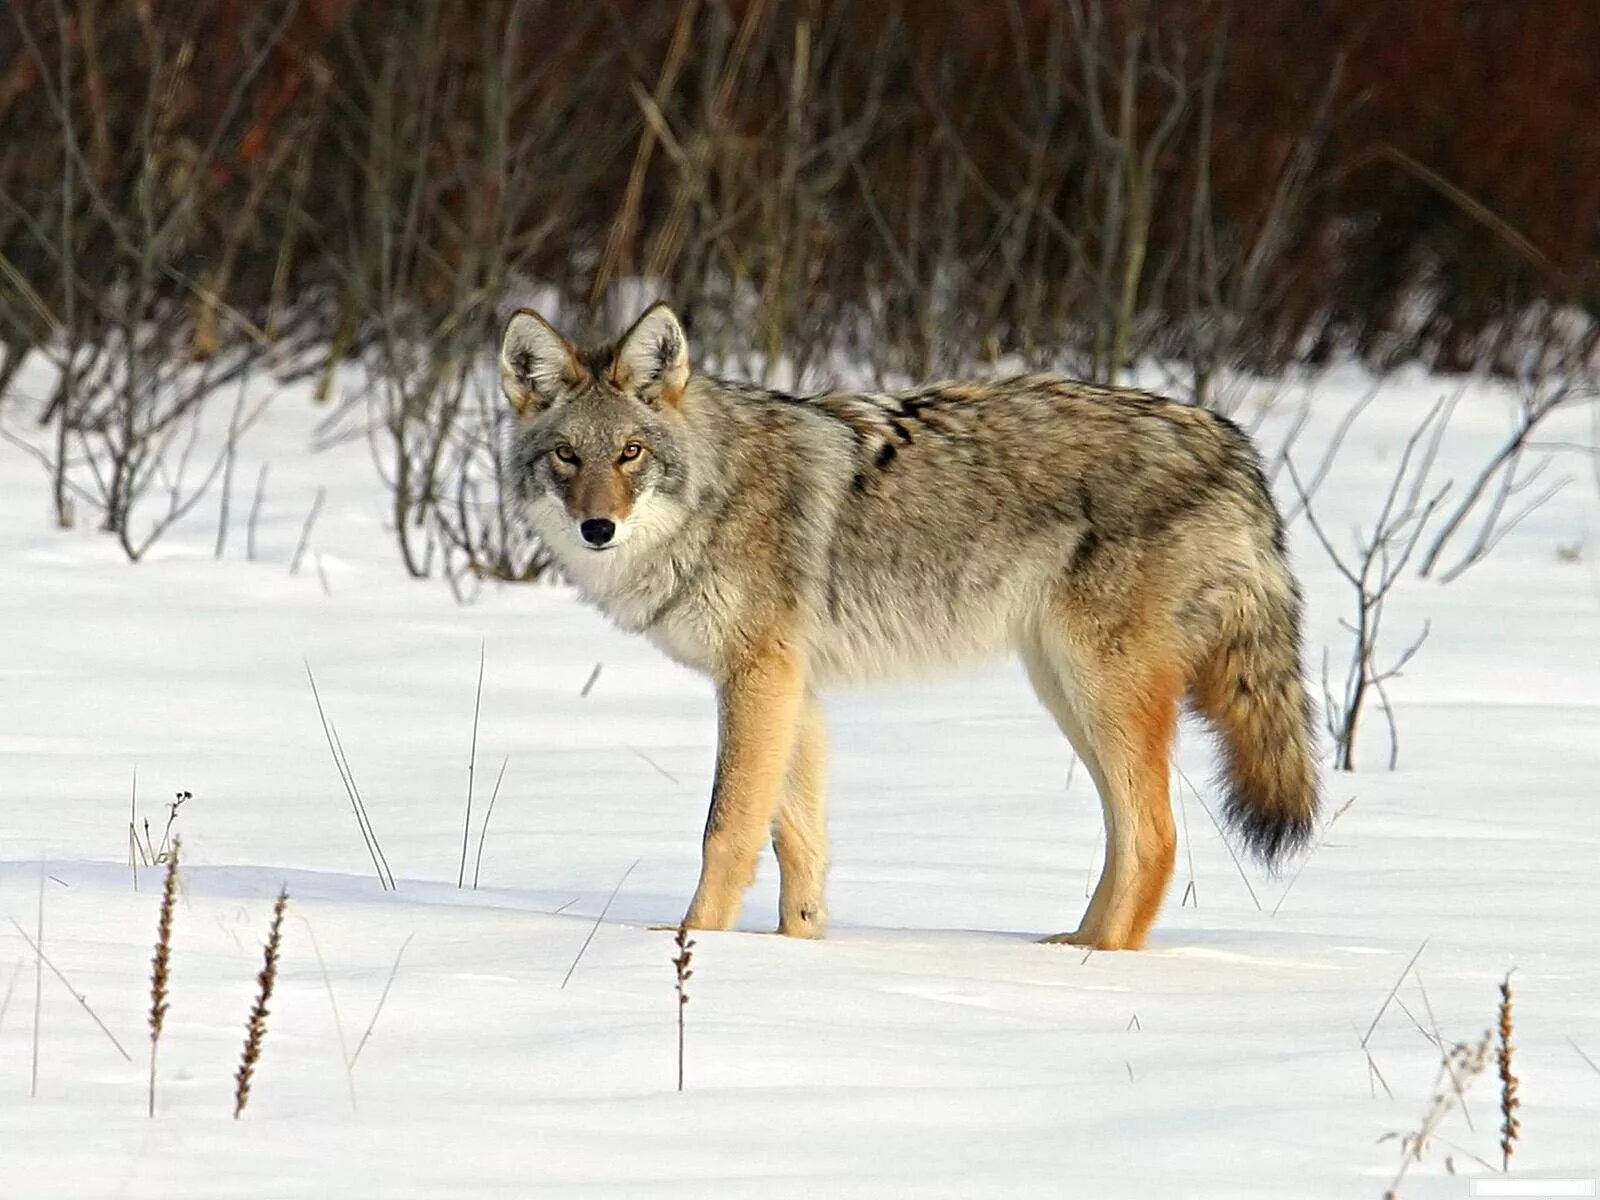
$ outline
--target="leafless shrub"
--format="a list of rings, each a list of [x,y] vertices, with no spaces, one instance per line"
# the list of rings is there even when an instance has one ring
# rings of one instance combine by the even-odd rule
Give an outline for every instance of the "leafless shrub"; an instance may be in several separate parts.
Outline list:
[[[1311,496],[1290,460],[1285,462],[1306,518],[1329,561],[1354,591],[1355,617],[1340,622],[1352,639],[1340,694],[1335,695],[1330,678],[1329,656],[1325,650],[1323,666],[1324,715],[1335,744],[1335,769],[1355,770],[1355,749],[1361,718],[1369,698],[1375,696],[1389,726],[1390,742],[1389,766],[1393,769],[1398,759],[1398,734],[1385,685],[1399,675],[1425,642],[1431,626],[1426,620],[1414,640],[1385,664],[1378,658],[1385,605],[1450,485],[1446,483],[1424,499],[1427,477],[1450,411],[1446,400],[1433,405],[1406,442],[1387,491],[1370,529],[1358,531],[1353,551],[1339,551],[1315,515]]]
[[[528,531],[513,516],[503,454],[505,413],[492,370],[482,364],[466,377],[467,400],[449,432],[443,487],[432,508],[433,520],[442,554],[442,572],[460,601],[470,599],[485,578],[520,584],[541,578],[550,561]]]
[[[1438,569],[1440,582],[1449,583],[1486,558],[1501,539],[1569,482],[1565,477],[1543,484],[1532,497],[1506,512],[1513,500],[1541,483],[1556,453],[1577,451],[1600,463],[1600,447],[1542,443],[1537,435],[1551,416],[1596,400],[1600,322],[1589,322],[1574,330],[1567,314],[1552,314],[1523,335],[1530,342],[1513,374],[1519,404],[1510,433],[1462,492],[1461,498],[1440,526],[1419,563],[1419,575],[1429,578]],[[1449,545],[1478,513],[1476,532],[1451,567],[1443,567],[1441,561]],[[1543,457],[1523,471],[1525,457],[1543,451]]]
[[[415,10],[413,36],[386,38],[376,60],[339,82],[342,101],[371,116],[347,152],[360,163],[359,236],[343,243],[340,263],[344,340],[359,351],[368,383],[329,427],[366,436],[392,499],[391,518],[404,566],[413,577],[429,577],[440,565],[455,584],[465,570],[522,578],[530,564],[516,552],[499,494],[483,497],[484,449],[494,449],[499,406],[485,389],[485,350],[492,342],[502,299],[555,216],[534,221],[526,208],[532,174],[544,167],[538,141],[513,121],[548,69],[546,60],[515,61],[529,5],[486,5],[475,66],[482,105],[465,113],[456,102],[460,65],[437,31],[450,6],[431,0]],[[443,120],[457,123],[451,137],[461,151],[442,164],[432,151]],[[498,467],[489,454],[491,483],[498,484]],[[467,553],[466,564],[451,562],[453,550]],[[494,518],[482,518],[482,504],[493,506]],[[535,132],[547,136],[551,128],[539,122]]]
[[[266,400],[247,402],[247,386],[270,349],[280,362],[293,362],[316,335],[307,312],[270,339],[225,300],[239,245],[254,231],[262,197],[281,166],[280,155],[261,159],[243,206],[220,236],[225,246],[219,262],[200,279],[187,271],[195,241],[213,235],[203,198],[224,141],[240,134],[245,91],[281,37],[285,18],[258,21],[242,32],[253,51],[203,143],[176,127],[173,98],[189,84],[199,27],[157,18],[148,5],[137,7],[141,72],[131,139],[114,160],[103,127],[84,128],[73,77],[90,64],[77,62],[64,0],[54,0],[54,58],[19,7],[15,27],[55,120],[61,166],[52,204],[30,214],[0,186],[0,204],[24,215],[19,253],[52,266],[58,284],[47,298],[13,266],[4,272],[15,286],[0,289],[0,326],[41,351],[56,370],[55,390],[39,421],[53,430],[48,446],[8,433],[49,472],[57,525],[75,524],[79,503],[99,511],[101,527],[116,536],[129,559],[136,560],[199,502],[229,463],[239,438],[259,417]],[[211,398],[237,389],[224,448],[195,459]]]
[[[1298,356],[1290,347],[1272,344],[1267,314],[1282,304],[1292,284],[1290,275],[1278,269],[1281,258],[1303,224],[1316,164],[1328,139],[1335,99],[1343,79],[1343,57],[1336,56],[1309,124],[1282,159],[1268,198],[1252,223],[1219,220],[1214,187],[1216,93],[1226,63],[1232,8],[1224,6],[1197,90],[1197,122],[1192,143],[1194,162],[1188,224],[1184,235],[1181,294],[1184,311],[1173,332],[1178,354],[1188,365],[1193,401],[1228,413],[1234,405],[1216,390],[1226,368],[1243,363],[1263,365],[1289,361]]]

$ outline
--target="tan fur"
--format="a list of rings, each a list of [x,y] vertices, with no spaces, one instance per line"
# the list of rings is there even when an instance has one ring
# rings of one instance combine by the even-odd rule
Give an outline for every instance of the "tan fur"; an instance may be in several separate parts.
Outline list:
[[[603,517],[620,523],[630,515],[633,505],[633,492],[627,472],[610,461],[583,465],[574,475],[571,487],[566,496],[566,505],[574,520],[580,522],[588,518]]]
[[[668,308],[655,305],[614,345],[577,350],[531,313],[512,318],[501,354],[508,395],[520,414],[507,469],[524,516],[567,578],[612,620],[717,682],[719,751],[700,877],[687,919],[696,928],[729,929],[769,836],[780,861],[780,932],[819,937],[825,925],[824,745],[818,691],[1017,652],[1038,695],[1095,782],[1106,834],[1105,866],[1077,929],[1050,939],[1114,950],[1143,946],[1160,908],[1176,857],[1168,774],[1180,706],[1189,702],[1219,733],[1224,758],[1223,812],[1246,845],[1269,863],[1305,842],[1319,803],[1312,720],[1298,662],[1299,598],[1285,558],[1281,523],[1250,439],[1224,417],[1148,394],[1035,374],[985,383],[940,383],[900,393],[841,392],[803,398],[690,373],[684,332]],[[578,523],[603,515],[617,526],[603,551],[584,543]],[[631,441],[642,449],[625,467],[617,455]]]
[[[814,695],[807,695],[800,714],[795,747],[774,826],[773,842],[780,870],[779,932],[790,936],[820,938],[826,929],[824,884],[827,867],[825,816],[826,737],[820,704]]]
[[[734,665],[719,682],[719,746],[712,808],[704,835],[702,874],[686,918],[690,928],[725,929],[737,918],[743,894],[753,880],[760,855],[769,838],[796,739],[797,720],[805,691],[804,666],[793,645],[774,634]]]

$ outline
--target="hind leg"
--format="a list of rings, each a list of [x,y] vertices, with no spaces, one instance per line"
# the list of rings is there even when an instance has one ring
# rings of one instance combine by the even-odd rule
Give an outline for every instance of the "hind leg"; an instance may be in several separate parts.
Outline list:
[[[1168,788],[1168,765],[1183,687],[1183,674],[1156,646],[1128,647],[1118,654],[1062,637],[1046,637],[1040,648],[1043,665],[1055,666],[1055,688],[1072,724],[1056,717],[1075,744],[1081,738],[1088,752],[1080,750],[1101,794],[1107,837],[1106,863],[1087,912],[1077,930],[1050,939],[1106,949],[1133,949],[1141,946],[1157,914],[1175,862],[1176,836]]]
[[[1103,823],[1106,839],[1101,873],[1078,929],[1070,933],[1056,935],[1043,940],[1087,944],[1093,944],[1093,932],[1102,926],[1117,880],[1117,862],[1120,856],[1117,832],[1118,813],[1107,799],[1111,794],[1093,745],[1070,703],[1068,691],[1061,676],[1061,669],[1039,645],[1023,647],[1022,659],[1037,697],[1054,719],[1088,773],[1101,800]],[[1130,845],[1124,853],[1132,854],[1135,848]]]
[[[828,852],[825,825],[825,732],[820,705],[814,695],[808,695],[798,722],[795,746],[773,830],[773,842],[780,869],[779,934],[816,939],[824,935],[826,920],[824,887]]]

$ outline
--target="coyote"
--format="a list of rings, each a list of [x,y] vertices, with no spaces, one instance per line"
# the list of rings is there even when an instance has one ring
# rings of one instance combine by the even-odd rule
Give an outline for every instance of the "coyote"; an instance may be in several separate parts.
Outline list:
[[[770,836],[780,869],[779,933],[818,938],[825,928],[824,729],[818,693],[828,687],[1016,651],[1040,700],[1091,774],[1101,799],[1106,839],[1104,869],[1078,928],[1042,940],[1120,950],[1142,947],[1174,867],[1175,836],[1167,773],[1181,704],[1205,717],[1221,741],[1226,814],[1242,842],[1269,863],[1305,843],[1319,804],[1311,712],[1299,665],[1300,596],[1286,562],[1282,526],[1250,440],[1231,422],[1208,411],[1137,391],[1032,374],[986,383],[942,383],[890,394],[840,392],[804,397],[690,373],[687,340],[673,311],[657,303],[615,345],[580,350],[532,310],[515,312],[503,333],[501,384],[516,415],[506,461],[515,504],[569,581],[605,615],[716,682],[720,738],[698,885],[684,920],[693,929],[730,929]]]

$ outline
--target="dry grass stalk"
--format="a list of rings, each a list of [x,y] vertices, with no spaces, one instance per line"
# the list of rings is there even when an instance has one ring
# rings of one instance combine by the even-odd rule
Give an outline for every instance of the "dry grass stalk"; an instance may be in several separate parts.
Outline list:
[[[328,746],[347,796],[382,889],[387,891],[396,889],[394,877],[370,820],[335,726],[324,710],[317,685],[308,660],[305,664],[309,682]]]
[[[251,1083],[266,1031],[266,1021],[276,976],[283,918],[288,899],[286,884],[281,888],[273,908],[273,915],[264,949],[264,965],[258,976],[258,993],[247,1023],[247,1033],[236,1078],[233,1116],[238,1120],[249,1099]]]
[[[468,779],[461,851],[458,870],[458,889],[464,888],[465,864],[468,852],[475,777],[476,757],[481,709],[482,691],[486,661],[486,640],[480,642],[480,665],[478,674],[468,769]]]
[[[177,891],[177,873],[181,841],[174,836],[166,862],[166,872],[158,923],[158,936],[152,963],[150,1024],[151,1042],[148,1105],[148,1116],[154,1117],[157,1050],[168,1008],[171,931]]]
[[[15,988],[17,980],[20,976],[25,961],[19,958],[14,966],[4,997],[0,1001],[0,1029],[3,1029],[5,1016],[9,1008]]]
[[[400,945],[383,989],[378,1000],[371,1018],[355,1049],[350,1055],[349,1066],[352,1073],[364,1047],[372,1035],[395,979],[404,953],[415,936],[414,930]]]
[[[1402,1135],[1388,1134],[1383,1140],[1400,1136],[1403,1156],[1399,1169],[1385,1195],[1385,1200],[1396,1200],[1400,1184],[1412,1166],[1420,1162],[1436,1132],[1450,1111],[1458,1104],[1465,1105],[1465,1092],[1473,1080],[1486,1069],[1493,1032],[1486,1030],[1476,1043],[1457,1043],[1443,1053],[1434,1094],[1419,1126],[1415,1131]]]
[[[628,878],[641,860],[636,859],[624,872],[600,911],[572,963],[569,967],[558,990],[564,990],[601,925],[611,906]]]
[[[86,994],[78,991],[59,968],[43,953],[42,947],[12,918],[10,923],[25,943],[35,954],[37,961],[50,971],[75,999],[79,1005],[110,1041],[125,1061],[132,1062],[132,1058],[109,1028],[88,1003]],[[11,992],[9,987],[5,999],[0,1005],[0,1021],[10,1003]],[[11,981],[14,986],[15,975]]]
[[[476,854],[473,889],[477,890],[481,873],[481,862],[490,820],[509,761],[509,751],[503,759],[488,803],[480,830],[480,835]]]
[[[139,843],[137,831],[137,764],[133,769],[130,803],[130,818],[128,827],[129,863],[134,892],[138,892],[138,858],[144,857],[142,848]]]
[[[1600,1064],[1598,1064],[1580,1047],[1576,1041],[1569,1037],[1567,1039],[1569,1044],[1578,1055],[1596,1074],[1600,1074]]]
[[[1373,1080],[1382,1085],[1386,1094],[1392,1099],[1393,1093],[1383,1076],[1369,1048],[1369,1043],[1390,1004],[1395,1002],[1400,988],[1413,970],[1430,939],[1424,939],[1412,956],[1388,993],[1365,1033],[1358,1040],[1366,1059],[1369,1075],[1369,1089]]]
[[[1271,911],[1271,916],[1275,917],[1312,858],[1320,849],[1337,821],[1356,803],[1357,796],[1352,795],[1331,817],[1324,826],[1314,845],[1304,856],[1299,867]]]
[[[1500,986],[1501,999],[1499,1008],[1497,1066],[1501,1087],[1501,1103],[1502,1125],[1501,1129],[1502,1171],[1509,1172],[1509,1161],[1520,1132],[1520,1122],[1514,1113],[1521,1106],[1517,1094],[1518,1080],[1513,1071],[1513,996],[1509,972]]]
[[[678,1000],[677,1011],[677,1091],[682,1092],[684,1087],[685,1027],[685,1008],[689,1000],[686,986],[693,973],[690,966],[694,941],[688,937],[687,924],[680,922],[673,941],[679,953],[671,961],[675,968],[676,978],[675,986]]]
[[[341,1064],[345,1070],[349,1098],[353,1112],[358,1108],[353,1073],[353,1058],[349,1051],[336,997],[328,970],[313,928],[303,915],[300,919],[304,925],[321,973],[330,1005],[339,1046]]]
[[[41,852],[38,894],[35,952],[35,988],[33,1012],[32,1045],[30,1076],[30,1099],[38,1096],[38,1086],[40,1051],[40,1027],[43,987],[43,959],[46,864],[44,854]]]

